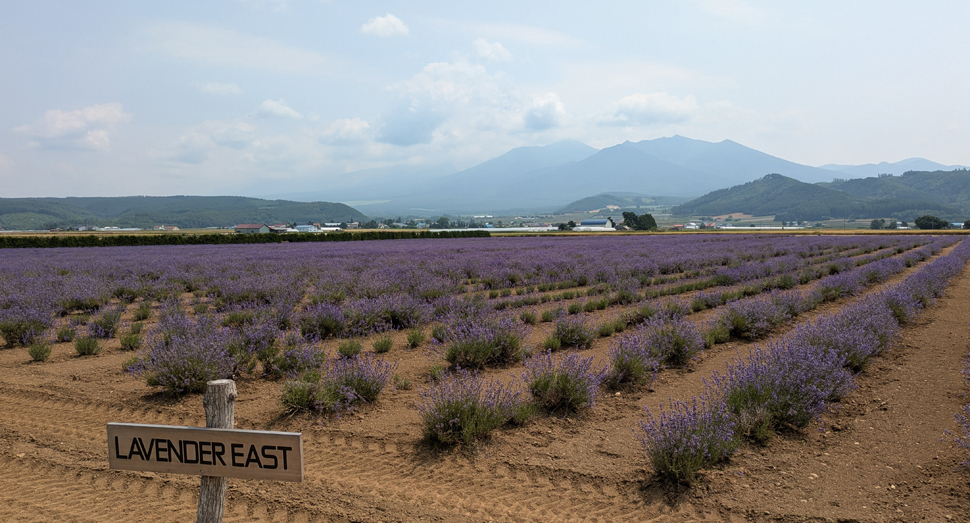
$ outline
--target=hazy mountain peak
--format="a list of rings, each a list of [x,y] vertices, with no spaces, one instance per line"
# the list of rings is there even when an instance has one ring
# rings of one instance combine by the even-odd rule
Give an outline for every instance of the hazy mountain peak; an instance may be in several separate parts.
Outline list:
[[[873,163],[858,165],[825,164],[819,168],[835,171],[841,175],[850,178],[858,178],[875,176],[881,174],[900,175],[908,171],[947,171],[966,167],[959,165],[953,165],[949,166],[918,157],[914,157],[892,163],[884,161],[877,164]]]

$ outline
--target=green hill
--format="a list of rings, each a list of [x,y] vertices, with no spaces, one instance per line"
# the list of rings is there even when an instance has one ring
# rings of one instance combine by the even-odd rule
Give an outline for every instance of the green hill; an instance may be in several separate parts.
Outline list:
[[[737,212],[762,216],[773,215],[779,220],[818,220],[832,218],[859,218],[895,216],[912,218],[929,212],[944,216],[960,216],[970,204],[970,199],[946,199],[941,194],[949,184],[966,183],[970,195],[970,172],[953,171],[944,178],[937,173],[908,173],[900,177],[885,177],[817,184],[809,184],[775,173],[745,184],[713,192],[672,209],[673,214],[686,215],[716,215]]]
[[[172,225],[182,228],[196,228],[230,226],[242,223],[343,222],[366,221],[367,217],[355,209],[344,204],[325,202],[299,202],[228,196],[179,196],[163,197],[134,196],[126,197],[13,198],[0,198],[0,228],[15,230],[62,228],[87,225],[148,228],[158,225]]]
[[[965,209],[970,207],[970,170],[963,169],[948,171],[909,171],[900,176],[883,176],[831,182],[825,185],[848,194],[868,199],[876,198],[895,199],[931,200],[954,205]]]

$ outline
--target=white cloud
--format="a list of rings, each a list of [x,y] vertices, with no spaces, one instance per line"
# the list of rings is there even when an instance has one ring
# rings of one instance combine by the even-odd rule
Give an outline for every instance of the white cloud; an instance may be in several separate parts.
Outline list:
[[[361,144],[367,142],[371,136],[371,128],[368,122],[359,118],[351,119],[339,119],[335,121],[323,131],[319,139],[320,142],[330,145],[348,145]]]
[[[532,102],[514,88],[506,74],[489,72],[483,65],[459,61],[430,63],[406,82],[392,86],[390,91],[398,93],[398,99],[392,109],[382,115],[378,141],[399,145],[411,145],[431,142],[437,138],[452,141],[467,140],[471,133],[482,130],[511,132],[522,128],[521,112]]]
[[[489,61],[509,61],[512,57],[511,53],[499,42],[489,43],[485,38],[479,38],[474,41],[477,55],[482,58]]]
[[[405,36],[409,34],[409,29],[401,20],[392,14],[388,13],[384,16],[379,16],[371,19],[366,23],[361,26],[360,30],[363,34],[383,37],[398,36]]]
[[[59,110],[49,110],[35,123],[14,128],[15,132],[26,135],[33,139],[30,144],[38,147],[52,149],[85,149],[106,151],[110,149],[110,141],[107,130],[115,125],[129,122],[132,114],[124,113],[122,103],[109,103],[90,106],[82,109],[69,111]]]
[[[740,22],[749,25],[756,25],[761,23],[766,16],[765,12],[757,8],[742,0],[702,0],[699,5],[702,9],[710,14],[736,22]]]
[[[304,116],[288,106],[283,99],[278,100],[266,100],[260,104],[256,114],[261,117],[277,117],[293,119],[302,119]]]
[[[524,115],[524,123],[526,128],[532,130],[544,130],[560,126],[566,113],[563,103],[555,93],[549,93],[535,99],[532,106]]]
[[[612,114],[601,120],[602,124],[634,127],[685,122],[700,109],[693,94],[680,99],[665,92],[657,92],[655,93],[639,93],[624,97],[616,104]]]
[[[233,83],[207,82],[196,82],[192,84],[198,91],[211,94],[222,95],[238,95],[243,93],[242,89],[237,84]]]
[[[291,73],[313,73],[332,70],[336,65],[335,61],[322,54],[294,47],[269,39],[247,35],[233,31],[181,22],[168,22],[155,25],[147,30],[146,34],[152,46],[158,51],[171,57],[202,64],[266,70]]]

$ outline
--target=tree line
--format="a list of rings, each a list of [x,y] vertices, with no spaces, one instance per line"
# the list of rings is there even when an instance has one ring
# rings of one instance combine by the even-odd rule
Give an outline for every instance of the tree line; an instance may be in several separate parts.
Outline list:
[[[367,231],[365,232],[343,232],[326,234],[310,233],[266,234],[156,234],[132,235],[57,235],[35,236],[0,236],[0,248],[44,248],[178,245],[258,244],[266,243],[327,242],[427,238],[462,238],[491,237],[487,231],[454,231],[442,232],[420,231]]]

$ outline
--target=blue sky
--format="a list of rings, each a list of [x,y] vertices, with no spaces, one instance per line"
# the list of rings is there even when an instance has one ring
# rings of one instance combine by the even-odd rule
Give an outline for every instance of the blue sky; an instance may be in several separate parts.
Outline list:
[[[312,184],[316,190],[352,171],[399,164],[472,166],[515,147],[575,138],[595,147],[677,134],[710,141],[731,139],[764,152],[809,165],[874,163],[918,156],[946,164],[970,164],[970,46],[965,38],[970,2],[686,0],[682,1],[536,2],[217,0],[204,2],[54,1],[6,2],[0,26],[0,196],[247,194],[258,184]]]

